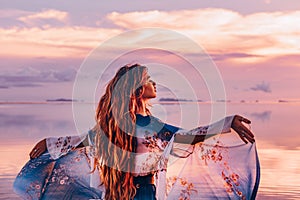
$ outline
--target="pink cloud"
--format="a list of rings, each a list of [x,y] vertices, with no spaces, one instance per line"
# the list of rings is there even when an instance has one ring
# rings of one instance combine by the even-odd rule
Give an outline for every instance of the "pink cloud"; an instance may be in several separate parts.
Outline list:
[[[299,35],[300,26],[298,22],[300,18],[300,11],[280,12],[258,13],[247,15],[242,15],[234,11],[223,9],[208,8],[208,9],[187,10],[169,11],[171,12],[161,11],[131,12],[127,13],[121,13],[113,12],[106,17],[114,23],[126,29],[134,29],[144,27],[160,27],[175,30],[185,34],[204,46],[210,53],[229,53],[240,52],[259,56],[248,58],[236,58],[240,61],[254,62],[263,60],[266,56],[271,57],[286,54],[298,54],[299,50],[298,45],[300,41],[300,33]]]
[[[17,18],[28,15],[32,14],[32,12],[22,10],[12,9],[2,9],[4,10],[0,10],[0,18]]]
[[[300,23],[298,23],[300,16],[300,11],[272,12],[265,12],[243,15],[237,12],[225,9],[208,8],[204,9],[167,11],[160,11],[156,10],[150,11],[121,13],[113,12],[107,15],[103,20],[107,20],[118,26],[115,28],[106,28],[79,26],[73,26],[68,23],[69,13],[57,10],[45,10],[37,13],[19,12],[14,11],[14,16],[30,26],[25,28],[13,27],[0,29],[0,35],[2,39],[2,47],[0,50],[1,54],[7,56],[23,56],[27,57],[34,56],[63,57],[82,57],[102,42],[114,36],[127,30],[149,27],[155,27],[173,30],[183,34],[191,38],[201,45],[212,55],[220,55],[232,62],[243,63],[250,63],[263,62],[268,59],[284,55],[299,54],[298,44],[300,43]],[[134,43],[137,47],[146,35],[133,35],[126,39]],[[153,41],[168,43],[169,35],[153,35]],[[64,26],[54,26],[51,20],[59,21]],[[185,48],[186,53],[193,53],[193,49]],[[248,56],[234,56],[236,55],[250,55]],[[8,17],[10,13],[5,12]],[[126,48],[125,44],[122,48]]]
[[[66,22],[68,18],[68,13],[66,12],[57,10],[49,9],[50,10],[45,10],[41,12],[36,13],[32,13],[18,18],[18,20],[19,20],[27,24],[29,24],[31,25],[36,23],[38,21],[36,20],[48,19],[52,19],[63,22]]]
[[[1,55],[9,56],[34,57],[38,56],[57,57],[74,57],[78,56],[82,57],[84,56],[101,42],[121,32],[120,30],[116,29],[108,29],[88,27],[75,27],[77,26],[69,27],[49,27],[45,29],[36,27],[30,28],[21,28],[15,27],[8,29],[0,29],[0,36],[2,36],[2,48],[0,48]]]

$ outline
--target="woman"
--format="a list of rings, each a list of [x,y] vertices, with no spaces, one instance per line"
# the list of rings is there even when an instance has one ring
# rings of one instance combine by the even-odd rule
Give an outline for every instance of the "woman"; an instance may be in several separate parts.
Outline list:
[[[254,144],[254,135],[241,122],[250,124],[250,121],[238,115],[227,117],[209,126],[198,127],[189,131],[164,123],[152,116],[147,106],[148,100],[156,97],[156,84],[150,80],[146,66],[136,65],[121,67],[112,80],[108,83],[105,93],[100,99],[96,113],[96,126],[86,134],[82,136],[74,136],[55,138],[47,138],[37,143],[30,153],[31,160],[25,165],[15,180],[14,188],[17,193],[29,199],[98,199],[102,198],[111,200],[124,199],[146,200],[159,199],[187,199],[191,198],[198,199],[210,194],[210,198],[255,198],[259,177],[259,166],[255,150],[251,154],[256,166],[255,172],[242,172],[238,176],[236,173],[226,174],[230,169],[227,162],[221,174],[217,172],[224,183],[216,183],[217,194],[211,189],[203,192],[195,189],[200,186],[201,190],[205,185],[190,182],[183,177],[175,176],[166,178],[167,166],[170,154],[179,158],[184,157],[188,161],[193,158],[193,151],[189,152],[190,156],[179,155],[174,147],[176,143],[187,144],[195,151],[195,145],[201,155],[197,153],[197,160],[213,160],[217,163],[221,163],[223,153],[219,153],[217,162],[214,149],[221,147],[221,143],[217,142],[212,148],[206,147],[210,150],[203,151],[204,147],[199,144],[209,137],[221,133],[230,132],[230,128],[234,129],[243,142]],[[248,182],[241,179],[243,173],[247,178]],[[211,169],[220,168],[220,164],[217,166],[213,165]],[[201,171],[193,176],[201,176]],[[182,168],[188,170],[190,166]],[[222,184],[228,184],[225,188]],[[246,148],[251,149],[252,145]]]

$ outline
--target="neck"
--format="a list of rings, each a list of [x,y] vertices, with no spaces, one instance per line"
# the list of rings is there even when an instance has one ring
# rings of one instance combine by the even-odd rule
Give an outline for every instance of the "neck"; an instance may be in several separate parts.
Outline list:
[[[141,106],[137,108],[136,113],[137,114],[143,115],[144,116],[148,115],[147,112],[146,105],[146,101],[142,101],[142,105]]]

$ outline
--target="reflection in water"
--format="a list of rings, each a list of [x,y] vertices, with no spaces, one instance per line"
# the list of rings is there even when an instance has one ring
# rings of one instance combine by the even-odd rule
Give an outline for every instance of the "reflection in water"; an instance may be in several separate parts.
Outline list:
[[[35,115],[12,115],[8,113],[0,113],[0,126],[11,127],[15,127],[16,125],[16,124],[21,127],[22,126],[30,126],[34,123],[36,123],[35,120],[36,120],[34,116]]]
[[[297,199],[300,194],[300,175],[299,171],[300,161],[299,153],[300,155],[300,150],[288,150],[286,149],[275,147],[269,149],[258,149],[260,159],[261,167],[261,175],[260,186],[258,195],[258,199]]]
[[[250,113],[250,116],[256,118],[257,120],[261,120],[262,122],[267,121],[269,121],[271,118],[271,113],[273,112],[269,111],[266,111],[262,112],[256,112]]]
[[[257,199],[294,199],[300,196],[300,158],[299,156],[300,150],[299,146],[300,142],[298,121],[292,119],[299,119],[300,105],[288,105],[290,104],[281,105],[238,104],[228,104],[228,115],[233,114],[240,114],[244,115],[252,120],[252,128],[256,137],[258,152],[260,158],[261,168],[261,182]],[[12,190],[12,182],[17,173],[29,158],[28,154],[33,145],[39,140],[46,137],[53,136],[74,135],[76,129],[73,120],[71,104],[50,104],[30,105],[1,105],[0,116],[0,129],[1,133],[0,138],[0,178],[1,198],[8,199],[17,199]],[[174,117],[182,113],[178,109],[178,105],[167,105],[166,109],[163,105],[159,105],[159,111],[155,113],[160,118],[167,119],[169,123],[177,124],[179,120]],[[210,105],[204,104],[200,107],[202,125],[209,120]],[[196,124],[188,124],[195,119],[185,119],[187,128]],[[189,104],[184,104],[181,109],[190,109]]]
[[[0,126],[4,128],[3,133],[13,133],[13,138],[11,134],[1,134],[1,140],[9,140],[13,139],[15,142],[19,140],[23,141],[29,141],[35,139],[40,139],[41,137],[55,134],[55,132],[58,133],[70,132],[73,123],[69,120],[48,120],[39,118],[33,115],[18,115],[4,114],[0,114]]]
[[[45,137],[67,135],[76,133],[74,123],[72,119],[72,109],[71,104],[28,104],[19,104],[17,105],[8,105],[10,106],[1,105],[0,118],[1,132],[0,139],[0,143],[17,143],[32,142],[41,139]]]

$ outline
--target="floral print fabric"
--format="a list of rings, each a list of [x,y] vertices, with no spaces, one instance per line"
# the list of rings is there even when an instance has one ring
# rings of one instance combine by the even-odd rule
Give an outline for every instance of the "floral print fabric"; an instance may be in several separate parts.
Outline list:
[[[72,151],[56,160],[52,159],[48,152],[35,159],[30,160],[22,169],[16,178],[14,184],[14,191],[24,199],[29,199],[31,200],[44,199],[101,199],[104,189],[100,185],[100,180],[98,179],[97,187],[92,187],[90,183],[92,179],[89,172],[91,171],[90,162],[88,155],[88,147],[84,147]]]
[[[259,183],[260,173],[259,163],[256,150],[255,144],[244,144],[238,141],[238,138],[232,134],[215,138],[210,138],[208,143],[200,143],[195,145],[193,153],[191,155],[184,159],[173,158],[173,163],[177,163],[168,166],[167,180],[168,192],[167,199],[255,199]],[[229,142],[231,140],[237,143],[235,145],[231,143],[229,147],[224,141]]]
[[[230,131],[233,116],[227,117],[211,125],[200,127],[187,131],[164,123],[152,116],[145,116],[137,115],[136,137],[138,138],[138,151],[135,158],[135,164],[134,175],[146,175],[150,173],[155,173],[156,196],[157,200],[168,199],[247,199],[254,199],[256,194],[259,181],[259,164],[255,144],[243,144],[234,132],[227,134],[218,134]],[[73,136],[57,138],[47,138],[47,144],[48,152],[36,159],[28,161],[16,178],[14,185],[15,191],[26,199],[100,199],[104,196],[105,191],[101,183],[99,171],[90,174],[93,164],[95,132],[90,131],[84,136]],[[195,145],[179,144],[173,142],[175,134],[186,135],[207,135],[207,139],[203,142]],[[78,149],[74,149],[87,136],[91,146]]]

